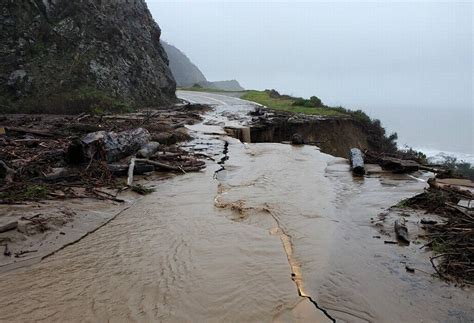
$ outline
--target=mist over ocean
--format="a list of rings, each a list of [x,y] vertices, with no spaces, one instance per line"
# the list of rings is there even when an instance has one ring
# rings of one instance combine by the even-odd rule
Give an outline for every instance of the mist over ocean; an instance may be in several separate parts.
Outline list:
[[[329,105],[341,105],[348,108],[365,110],[370,116],[380,119],[389,132],[397,131],[399,138],[398,143],[419,149],[432,156],[442,152],[456,155],[460,159],[474,163],[473,50],[473,5],[469,2],[370,2],[327,2],[311,1],[297,2],[254,1],[147,1],[152,13],[160,21],[164,38],[184,51],[211,80],[236,79],[247,89],[274,88],[283,93],[306,97],[316,95]]]

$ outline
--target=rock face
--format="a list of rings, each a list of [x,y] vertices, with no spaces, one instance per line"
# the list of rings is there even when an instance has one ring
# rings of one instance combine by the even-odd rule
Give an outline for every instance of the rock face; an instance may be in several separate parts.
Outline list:
[[[0,104],[25,104],[33,102],[37,104],[46,104],[55,97],[57,102],[70,100],[72,96],[87,97],[92,95],[109,96],[132,105],[158,105],[175,100],[175,81],[169,68],[167,55],[160,43],[161,30],[152,17],[144,0],[1,0],[0,8]]]
[[[197,84],[204,88],[212,89],[216,89],[228,91],[243,91],[244,89],[237,80],[220,81],[212,82],[207,80],[203,73],[200,70],[183,52],[174,46],[162,41],[163,46],[168,55],[171,69],[178,86],[181,87],[191,87]]]
[[[204,87],[213,88],[228,91],[244,91],[245,89],[241,86],[237,80],[227,80],[225,81],[219,81],[202,83],[200,84]]]
[[[163,41],[162,40],[162,45],[168,56],[170,61],[170,67],[175,79],[178,86],[183,87],[190,87],[195,84],[199,84],[202,82],[207,82],[207,81],[204,75],[194,63],[182,52],[177,48]]]

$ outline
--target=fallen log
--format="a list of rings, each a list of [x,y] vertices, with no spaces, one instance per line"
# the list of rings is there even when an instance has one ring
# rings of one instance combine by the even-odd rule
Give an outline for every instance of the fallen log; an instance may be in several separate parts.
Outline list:
[[[417,171],[420,169],[421,165],[418,163],[412,160],[404,160],[396,158],[390,157],[382,157],[379,162],[380,166],[384,169],[390,170],[394,172],[395,173],[407,173]]]
[[[138,159],[137,157],[136,162],[139,163],[144,163],[155,166],[155,168],[157,168],[170,171],[177,171],[181,172],[185,174],[187,172],[195,172],[199,171],[204,168],[205,168],[205,163],[203,162],[196,163],[195,165],[187,166],[180,166],[182,165],[175,166],[156,161],[147,159]]]
[[[28,134],[32,134],[45,137],[53,137],[57,134],[55,134],[50,131],[46,131],[34,129],[25,128],[17,127],[4,127],[4,128],[8,135],[9,132],[14,132]]]
[[[18,225],[18,222],[16,221],[8,223],[4,225],[1,225],[0,228],[0,233],[1,233],[16,229]]]
[[[395,222],[394,227],[397,238],[397,239],[409,244],[410,242],[408,235],[408,230],[405,224],[405,219],[403,218],[399,219],[398,218]]]
[[[137,162],[146,163],[162,169],[173,171],[180,171],[184,173],[186,173],[186,172],[182,167],[178,166],[174,166],[151,160],[147,159],[136,159]]]
[[[121,132],[120,133],[101,131],[88,134],[81,139],[82,151],[87,160],[94,159],[105,160],[108,162],[116,161],[136,153],[137,151],[148,143],[150,138],[150,134],[146,129],[140,128]]]
[[[128,171],[128,173],[127,186],[131,186],[133,182],[133,177],[134,173],[135,163],[136,158],[134,156],[132,159],[131,157],[130,165]]]
[[[350,155],[351,167],[354,174],[359,175],[364,175],[365,173],[365,168],[363,154],[360,149],[356,148],[352,148],[350,151]]]
[[[126,176],[128,173],[129,165],[123,164],[108,164],[108,168],[112,175],[117,176]],[[153,165],[135,163],[134,171],[134,175],[144,175],[142,174],[153,172],[155,169]]]

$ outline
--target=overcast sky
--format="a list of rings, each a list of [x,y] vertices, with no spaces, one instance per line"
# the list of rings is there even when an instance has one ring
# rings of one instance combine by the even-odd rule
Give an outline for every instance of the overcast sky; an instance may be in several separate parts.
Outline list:
[[[453,134],[443,145],[456,145],[451,141],[462,141],[455,150],[474,150],[473,127],[473,7],[471,2],[443,1],[404,2],[384,1],[373,2],[269,1],[165,1],[147,0],[149,7],[162,29],[163,38],[186,53],[210,80],[238,79],[244,87],[255,89],[275,88],[285,93],[304,96],[315,94],[329,104],[363,109],[380,118],[392,129],[398,130],[406,125],[406,120],[396,116],[414,111],[411,128],[410,138],[416,135],[413,124],[426,122],[424,115],[433,111],[438,122],[445,121]],[[458,119],[464,120],[459,128]]]

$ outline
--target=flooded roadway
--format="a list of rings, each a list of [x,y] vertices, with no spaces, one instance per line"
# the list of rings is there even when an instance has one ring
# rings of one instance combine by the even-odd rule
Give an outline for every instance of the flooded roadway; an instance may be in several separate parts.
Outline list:
[[[421,272],[414,274],[406,273],[401,261],[410,261],[419,269],[431,273],[424,254],[416,245],[405,247],[383,245],[383,240],[372,238],[379,233],[370,225],[370,219],[401,199],[423,190],[423,178],[371,176],[361,180],[353,180],[345,161],[322,153],[314,146],[296,147],[274,143],[244,144],[223,134],[221,125],[241,123],[234,116],[252,108],[243,101],[214,94],[183,92],[179,96],[190,101],[215,104],[217,109],[206,116],[205,124],[189,127],[198,136],[188,147],[214,156],[217,161],[223,154],[225,140],[229,143],[224,169],[211,161],[205,172],[182,175],[156,183],[156,192],[144,198],[100,230],[38,264],[1,275],[0,321],[11,322],[39,321],[82,322],[110,321],[209,322],[321,322],[329,320],[323,310],[336,321],[359,322],[468,322],[474,320],[472,292],[449,286]]]

